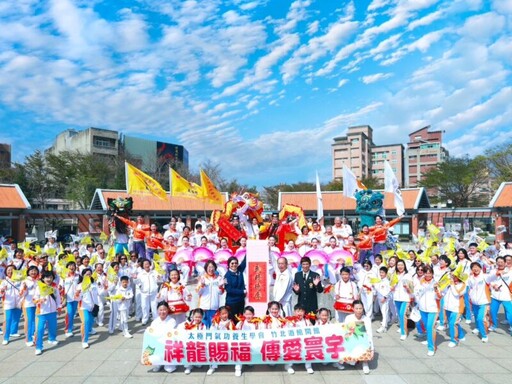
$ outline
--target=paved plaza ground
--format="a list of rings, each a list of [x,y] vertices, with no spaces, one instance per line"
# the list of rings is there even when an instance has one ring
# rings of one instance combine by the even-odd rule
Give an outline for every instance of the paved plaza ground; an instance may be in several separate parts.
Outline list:
[[[189,376],[185,375],[181,366],[173,374],[149,372],[150,368],[140,364],[144,328],[132,318],[129,323],[130,330],[134,335],[133,339],[125,339],[120,332],[110,336],[105,327],[97,327],[98,334],[90,337],[90,349],[82,349],[79,335],[64,339],[63,315],[59,321],[59,346],[48,346],[45,340],[45,350],[41,356],[34,356],[34,348],[28,348],[21,338],[11,340],[9,345],[0,347],[0,383],[49,383],[54,384],[103,383],[169,383],[192,384],[239,383],[252,384],[271,383],[338,384],[367,383],[371,384],[438,383],[468,384],[473,383],[496,383],[503,384],[512,382],[512,337],[506,332],[507,326],[503,326],[495,333],[490,333],[488,344],[483,344],[477,336],[469,333],[461,346],[452,349],[447,347],[449,340],[445,332],[438,332],[438,349],[434,357],[427,357],[427,347],[414,337],[415,330],[406,341],[400,341],[394,324],[386,334],[374,334],[375,358],[370,364],[371,371],[369,375],[364,375],[360,366],[347,366],[343,372],[329,366],[314,363],[315,374],[307,374],[303,365],[295,365],[296,374],[290,375],[285,372],[282,365],[244,367],[242,377],[234,377],[234,366],[221,367],[211,376],[206,376],[207,367],[195,368]],[[320,304],[328,304],[330,297],[321,294]],[[377,329],[380,323],[376,320],[373,324],[373,330]],[[470,325],[462,324],[467,331]]]

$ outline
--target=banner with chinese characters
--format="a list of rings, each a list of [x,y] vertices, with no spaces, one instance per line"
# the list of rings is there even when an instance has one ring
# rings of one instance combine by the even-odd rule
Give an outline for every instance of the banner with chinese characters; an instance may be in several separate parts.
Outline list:
[[[247,252],[246,256],[247,260],[247,270],[248,278],[246,282],[247,292],[245,304],[253,307],[257,316],[264,316],[267,309],[267,304],[270,300],[268,272],[269,262],[269,251],[268,242],[265,240],[247,240]]]
[[[288,328],[273,330],[239,331],[190,331],[182,329],[171,329],[165,334],[150,327],[145,331],[143,345],[141,362],[145,365],[188,364],[198,365],[205,364],[266,364],[318,362],[357,361],[369,360],[371,355],[370,343],[363,322],[348,324],[331,324],[324,326],[315,326],[304,328]]]

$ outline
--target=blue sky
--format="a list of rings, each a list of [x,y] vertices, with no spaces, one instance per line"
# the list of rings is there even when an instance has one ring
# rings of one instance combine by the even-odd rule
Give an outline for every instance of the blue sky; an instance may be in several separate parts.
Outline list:
[[[408,133],[427,125],[445,132],[445,145],[452,155],[476,155],[498,143],[509,142],[512,123],[512,0],[424,0],[396,1],[272,0],[192,1],[170,0],[111,1],[77,0],[5,0],[0,3],[0,141],[13,144],[13,159],[19,161],[36,149],[49,147],[58,133],[67,128],[82,129],[92,126],[113,129],[132,135],[182,144],[188,149],[193,170],[206,158],[222,164],[225,176],[252,185],[272,185],[281,182],[314,181],[318,169],[321,182],[328,182],[331,178],[331,139],[345,134],[348,126],[366,124],[373,126],[375,144],[406,143]]]

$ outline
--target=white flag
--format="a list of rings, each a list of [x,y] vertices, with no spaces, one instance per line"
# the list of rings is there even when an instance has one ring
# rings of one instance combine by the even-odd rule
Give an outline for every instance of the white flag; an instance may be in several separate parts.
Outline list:
[[[316,186],[317,206],[317,222],[321,224],[321,220],[323,220],[324,216],[323,207],[323,203],[319,179],[318,172],[316,172]]]
[[[404,203],[398,181],[388,161],[385,161],[385,192],[394,193],[394,204],[398,215],[401,216],[405,213]]]
[[[355,194],[358,189],[358,183],[356,177],[350,169],[344,164],[343,167],[343,195],[347,197],[355,199]]]

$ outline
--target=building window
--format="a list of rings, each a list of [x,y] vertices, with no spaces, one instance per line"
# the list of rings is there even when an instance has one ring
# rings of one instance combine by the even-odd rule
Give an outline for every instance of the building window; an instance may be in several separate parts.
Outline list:
[[[398,151],[395,150],[391,151],[392,156],[393,155],[396,155],[398,153],[396,152]]]
[[[357,138],[353,139],[350,141],[353,143],[359,143],[359,139]]]
[[[103,137],[98,136],[94,136],[93,139],[93,146],[101,148],[105,148],[112,149],[116,148],[116,139]]]

